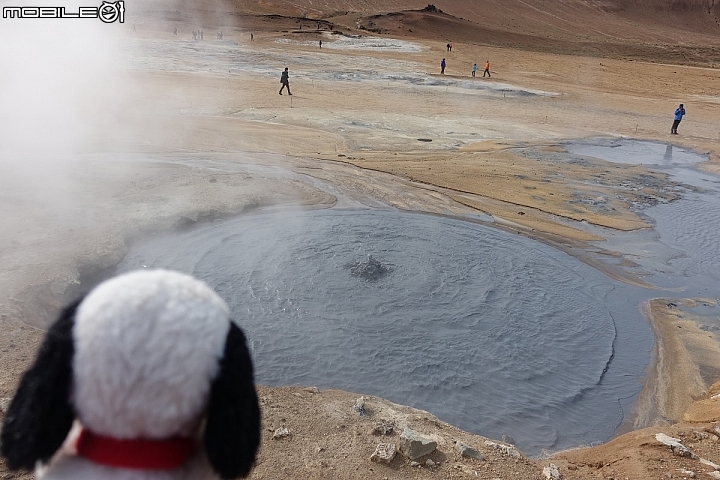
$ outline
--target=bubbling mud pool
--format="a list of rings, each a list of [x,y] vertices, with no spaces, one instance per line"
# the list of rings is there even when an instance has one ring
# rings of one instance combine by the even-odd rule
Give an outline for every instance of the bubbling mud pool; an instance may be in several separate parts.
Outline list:
[[[590,267],[554,249],[524,237],[476,223],[445,217],[380,210],[323,211],[250,214],[138,242],[119,266],[119,272],[140,268],[171,268],[190,273],[210,284],[229,303],[233,317],[248,334],[256,367],[256,382],[267,385],[312,385],[376,395],[425,410],[465,430],[495,438],[509,433],[526,454],[607,440],[613,435],[640,386],[638,381],[648,360],[653,337],[636,308],[637,296]]]

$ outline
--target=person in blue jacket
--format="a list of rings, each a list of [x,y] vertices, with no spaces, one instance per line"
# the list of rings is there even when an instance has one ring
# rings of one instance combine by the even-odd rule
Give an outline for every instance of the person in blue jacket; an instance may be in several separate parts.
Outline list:
[[[443,74],[445,73],[446,63],[445,58],[443,58],[440,64],[441,68],[441,74]]]
[[[677,129],[683,117],[686,113],[685,109],[683,104],[680,104],[678,108],[675,111],[674,120],[673,124],[671,128],[671,134],[678,134]]]

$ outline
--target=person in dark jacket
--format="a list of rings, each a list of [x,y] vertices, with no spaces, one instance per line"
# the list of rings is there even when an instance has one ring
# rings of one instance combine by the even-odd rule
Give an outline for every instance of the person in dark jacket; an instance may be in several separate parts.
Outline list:
[[[282,72],[281,77],[280,83],[282,84],[279,94],[282,95],[282,93],[283,89],[287,88],[288,95],[293,95],[290,91],[289,84],[289,76],[288,67],[285,67],[285,70]]]
[[[444,74],[446,66],[446,63],[445,58],[443,58],[440,65],[441,67],[441,74]]]
[[[671,134],[678,134],[677,129],[683,117],[686,113],[685,109],[683,104],[680,104],[678,108],[675,111],[674,120],[673,124],[671,128]]]

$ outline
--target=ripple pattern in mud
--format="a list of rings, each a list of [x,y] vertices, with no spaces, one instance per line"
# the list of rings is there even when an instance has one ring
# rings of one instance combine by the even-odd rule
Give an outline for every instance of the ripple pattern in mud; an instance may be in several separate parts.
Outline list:
[[[258,383],[273,385],[313,385],[373,394],[426,410],[466,430],[496,438],[510,433],[526,453],[534,454],[545,448],[559,448],[609,439],[623,416],[616,399],[623,394],[603,385],[602,378],[613,355],[615,325],[603,301],[614,285],[593,269],[560,252],[525,238],[476,224],[441,217],[390,212],[325,212],[244,216],[176,234],[157,237],[134,247],[119,270],[147,267],[173,268],[190,273],[208,282],[228,301],[235,319],[245,329],[252,344]],[[348,274],[346,267],[369,255],[392,269],[372,283]]]
[[[670,264],[677,268],[686,281],[692,282],[698,287],[708,286],[702,284],[709,281],[711,285],[716,285],[720,277],[720,237],[717,223],[720,218],[720,198],[712,195],[706,195],[689,194],[687,198],[659,207],[651,208],[648,212],[655,221],[657,230],[661,236],[661,241],[682,253],[677,258],[670,260]]]

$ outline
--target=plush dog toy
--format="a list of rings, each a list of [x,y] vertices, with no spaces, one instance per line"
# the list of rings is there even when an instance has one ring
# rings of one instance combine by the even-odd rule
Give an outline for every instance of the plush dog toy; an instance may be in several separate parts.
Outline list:
[[[229,479],[247,476],[254,462],[260,438],[260,412],[253,379],[253,366],[242,330],[230,321],[228,307],[207,285],[184,274],[162,270],[130,272],[102,283],[83,299],[65,309],[49,330],[32,367],[26,372],[8,410],[1,434],[1,451],[10,469],[37,468],[37,478],[86,480],[117,479]]]

